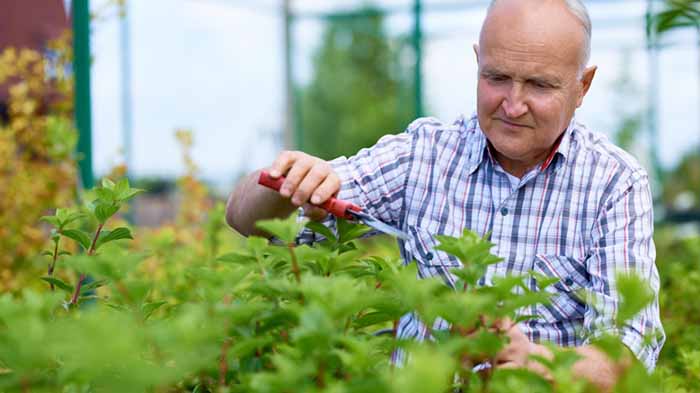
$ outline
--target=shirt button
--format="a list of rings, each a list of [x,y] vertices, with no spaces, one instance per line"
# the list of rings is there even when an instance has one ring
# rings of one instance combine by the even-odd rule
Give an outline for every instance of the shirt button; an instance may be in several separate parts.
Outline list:
[[[429,261],[433,259],[433,257],[434,257],[432,252],[428,252],[426,255],[426,259]]]
[[[567,277],[566,277],[565,281],[564,281],[567,286],[571,286],[574,283],[572,278],[569,276]]]
[[[501,215],[504,216],[508,215],[508,211],[509,212],[507,208],[506,207],[502,207],[500,210]]]

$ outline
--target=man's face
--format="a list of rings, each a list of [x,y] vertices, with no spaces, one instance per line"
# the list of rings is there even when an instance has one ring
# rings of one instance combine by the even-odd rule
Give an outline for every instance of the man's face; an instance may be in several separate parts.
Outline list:
[[[479,68],[477,91],[477,109],[480,126],[493,147],[497,159],[508,172],[520,177],[527,170],[545,159],[557,139],[568,125],[576,109],[581,103],[595,72],[594,66],[579,73],[584,33],[579,21],[557,2],[501,0],[493,9],[484,24],[479,46],[475,46]]]

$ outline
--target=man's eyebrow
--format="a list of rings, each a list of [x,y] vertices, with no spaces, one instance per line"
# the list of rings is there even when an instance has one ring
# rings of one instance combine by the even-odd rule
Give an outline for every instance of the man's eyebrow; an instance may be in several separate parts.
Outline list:
[[[557,76],[551,75],[532,75],[534,76],[525,77],[526,80],[529,81],[555,86],[559,86],[562,84],[561,80]],[[479,75],[492,76],[501,76],[512,77],[508,72],[494,68],[495,67],[486,66],[479,70]]]
[[[529,80],[538,83],[546,84],[550,85],[557,86],[561,84],[560,80],[556,77],[552,76],[534,76],[527,79]]]
[[[480,74],[485,75],[508,75],[507,73],[490,67],[485,67],[480,70]]]

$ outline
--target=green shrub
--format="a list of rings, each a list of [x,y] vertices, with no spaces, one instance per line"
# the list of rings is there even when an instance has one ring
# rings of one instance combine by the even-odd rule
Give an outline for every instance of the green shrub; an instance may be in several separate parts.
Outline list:
[[[437,279],[417,280],[415,265],[402,266],[396,257],[367,256],[354,243],[366,229],[343,221],[339,235],[315,247],[293,245],[294,236],[301,228],[295,217],[258,224],[287,245],[273,245],[263,238],[250,237],[234,250],[210,257],[213,249],[200,253],[201,245],[178,244],[176,233],[166,231],[151,233],[145,241],[131,242],[132,229],[112,224],[121,205],[138,192],[125,181],[109,182],[87,194],[83,207],[59,211],[43,219],[54,227],[51,246],[45,256],[52,267],[44,278],[46,291],[24,290],[21,294],[0,296],[0,391],[95,392],[288,392],[292,391],[395,392],[452,391],[477,392],[583,392],[592,389],[571,376],[571,365],[578,357],[570,350],[554,348],[555,361],[542,361],[554,378],[553,384],[526,370],[495,370],[476,375],[470,366],[491,358],[506,344],[506,336],[485,322],[515,315],[517,308],[547,301],[547,291],[529,291],[521,276],[497,279],[493,287],[476,287],[476,281],[497,258],[488,253],[491,244],[467,231],[458,239],[441,235],[439,248],[460,258],[466,266],[453,272],[461,280],[455,291]],[[395,329],[398,317],[413,310],[428,324],[439,316],[450,322],[452,329],[433,332],[434,340],[423,343],[395,340],[392,335],[375,335],[379,329]],[[633,365],[621,381],[619,392],[654,392],[656,376],[648,376],[641,365]],[[631,299],[646,290],[640,281],[630,277],[622,295]],[[399,348],[409,353],[408,363],[400,367],[390,364],[390,353]],[[598,345],[609,353],[620,353],[620,342],[609,337]],[[623,303],[621,314],[632,315],[645,305],[637,301]],[[224,226],[208,223],[206,238],[216,238]],[[68,243],[77,243],[82,251],[72,254],[61,251]],[[210,221],[222,220],[221,207]],[[544,286],[553,284],[552,280],[540,280]]]

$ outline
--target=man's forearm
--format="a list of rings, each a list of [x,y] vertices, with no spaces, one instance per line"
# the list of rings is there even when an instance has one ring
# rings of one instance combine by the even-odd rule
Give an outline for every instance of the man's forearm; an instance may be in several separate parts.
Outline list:
[[[229,225],[244,236],[255,235],[266,235],[255,227],[255,222],[262,219],[284,217],[288,215],[297,208],[286,198],[281,197],[278,192],[274,191],[262,186],[257,183],[260,171],[256,171],[246,177],[235,187],[228,200],[226,210],[226,220]]]

